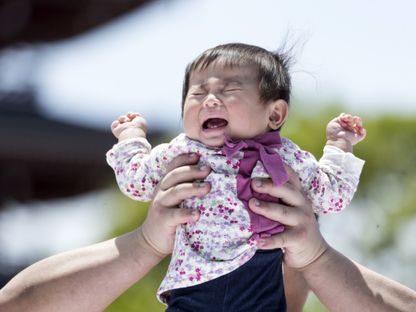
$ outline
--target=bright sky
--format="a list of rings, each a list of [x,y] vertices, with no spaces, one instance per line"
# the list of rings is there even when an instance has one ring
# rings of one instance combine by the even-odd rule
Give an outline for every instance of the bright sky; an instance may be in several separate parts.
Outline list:
[[[385,1],[341,1],[319,0],[280,1],[272,0],[247,1],[243,0],[201,0],[193,1],[178,0],[174,1],[160,1],[87,35],[43,49],[35,78],[40,89],[40,95],[46,104],[45,108],[54,116],[106,128],[114,118],[128,111],[138,111],[150,120],[150,127],[178,128],[180,124],[180,102],[183,74],[186,64],[202,51],[218,44],[229,42],[242,42],[259,45],[268,49],[276,49],[289,33],[290,42],[296,41],[300,42],[296,49],[297,63],[293,69],[294,94],[297,99],[311,99],[315,102],[327,102],[333,99],[343,102],[351,112],[361,114],[366,113],[395,112],[416,114],[416,60],[416,35],[415,2],[410,0]]]

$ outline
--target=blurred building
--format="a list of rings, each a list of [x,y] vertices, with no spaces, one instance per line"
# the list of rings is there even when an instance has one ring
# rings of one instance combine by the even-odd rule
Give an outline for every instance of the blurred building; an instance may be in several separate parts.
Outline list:
[[[0,211],[7,201],[29,202],[35,200],[44,200],[69,197],[107,186],[114,180],[112,171],[105,162],[105,153],[116,141],[109,131],[95,129],[51,119],[47,117],[40,108],[36,95],[36,90],[31,89],[30,82],[9,91],[0,81]],[[0,55],[11,48],[17,50],[22,46],[67,40],[105,24],[152,1],[148,0],[108,0],[104,1],[92,0],[79,1],[61,0],[0,0]],[[0,287],[22,268],[22,264],[18,264],[14,267],[3,265],[0,250]],[[0,67],[1,76],[7,75],[6,69]]]
[[[39,110],[34,95],[30,92],[1,92],[0,97],[0,153],[0,206],[6,200],[29,201],[33,199],[41,200],[74,195],[107,185],[113,175],[105,160],[105,153],[115,141],[110,131],[92,129],[49,119],[43,116]]]
[[[93,29],[111,21],[148,3],[152,2],[152,0],[85,0],[81,1],[59,0],[0,0],[0,49],[14,44],[25,43],[39,43],[67,39]]]
[[[26,84],[20,89],[8,90],[0,87],[0,209],[3,202],[8,199],[23,201],[34,199],[44,199],[69,196],[88,191],[102,186],[112,173],[105,163],[104,153],[115,142],[110,132],[70,124],[45,117],[39,107],[36,97],[36,90],[31,90]],[[29,44],[47,43],[69,39],[103,25],[152,1],[148,0],[109,0],[103,1],[91,0],[81,1],[59,0],[0,0],[0,54],[9,48]]]

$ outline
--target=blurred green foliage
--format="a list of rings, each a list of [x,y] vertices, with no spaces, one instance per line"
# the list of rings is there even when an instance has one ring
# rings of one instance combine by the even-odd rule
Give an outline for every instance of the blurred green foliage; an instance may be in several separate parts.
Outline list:
[[[407,116],[376,115],[378,116],[362,116],[367,130],[367,138],[354,148],[354,153],[366,161],[358,191],[354,199],[355,206],[361,207],[368,220],[373,220],[368,226],[377,229],[377,235],[365,238],[357,242],[364,252],[371,256],[375,256],[396,242],[398,229],[411,220],[416,218],[416,168],[414,164],[416,160],[416,116]],[[311,108],[291,112],[291,116],[282,130],[282,135],[291,139],[303,149],[312,152],[318,159],[321,155],[325,141],[325,130],[327,122],[344,110],[341,105],[332,105],[318,110]],[[156,290],[163,277],[168,261],[168,259],[158,266],[143,279],[113,303],[106,311],[114,312],[119,311],[149,311],[153,312],[164,311],[165,307],[158,302],[155,296]],[[124,233],[140,224],[146,215],[147,205],[133,202],[119,194],[116,199],[117,208],[114,214],[114,231],[109,235],[113,236]],[[327,311],[316,299],[309,300],[304,311]]]

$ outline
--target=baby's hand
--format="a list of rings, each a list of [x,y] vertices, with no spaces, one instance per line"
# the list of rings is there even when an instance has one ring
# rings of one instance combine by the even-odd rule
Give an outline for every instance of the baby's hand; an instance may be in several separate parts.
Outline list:
[[[147,123],[145,119],[137,113],[127,113],[126,115],[122,115],[116,120],[112,122],[111,127],[112,132],[115,137],[119,139],[119,141],[130,138],[142,137],[145,138],[147,131]]]
[[[352,151],[352,146],[358,143],[364,139],[366,135],[366,131],[362,124],[361,118],[357,116],[353,116],[349,114],[342,113],[337,117],[330,121],[327,126],[326,133],[328,142],[326,143],[328,144],[336,146],[346,151]]]

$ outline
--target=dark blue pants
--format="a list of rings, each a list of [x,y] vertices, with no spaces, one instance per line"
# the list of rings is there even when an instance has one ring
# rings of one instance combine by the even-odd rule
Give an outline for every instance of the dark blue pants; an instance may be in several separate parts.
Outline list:
[[[286,305],[283,282],[282,269],[282,251],[280,249],[268,251],[257,251],[253,258],[237,270],[208,282],[195,286],[178,289],[171,291],[167,312],[232,312],[236,311],[243,312],[281,312],[286,311]]]

